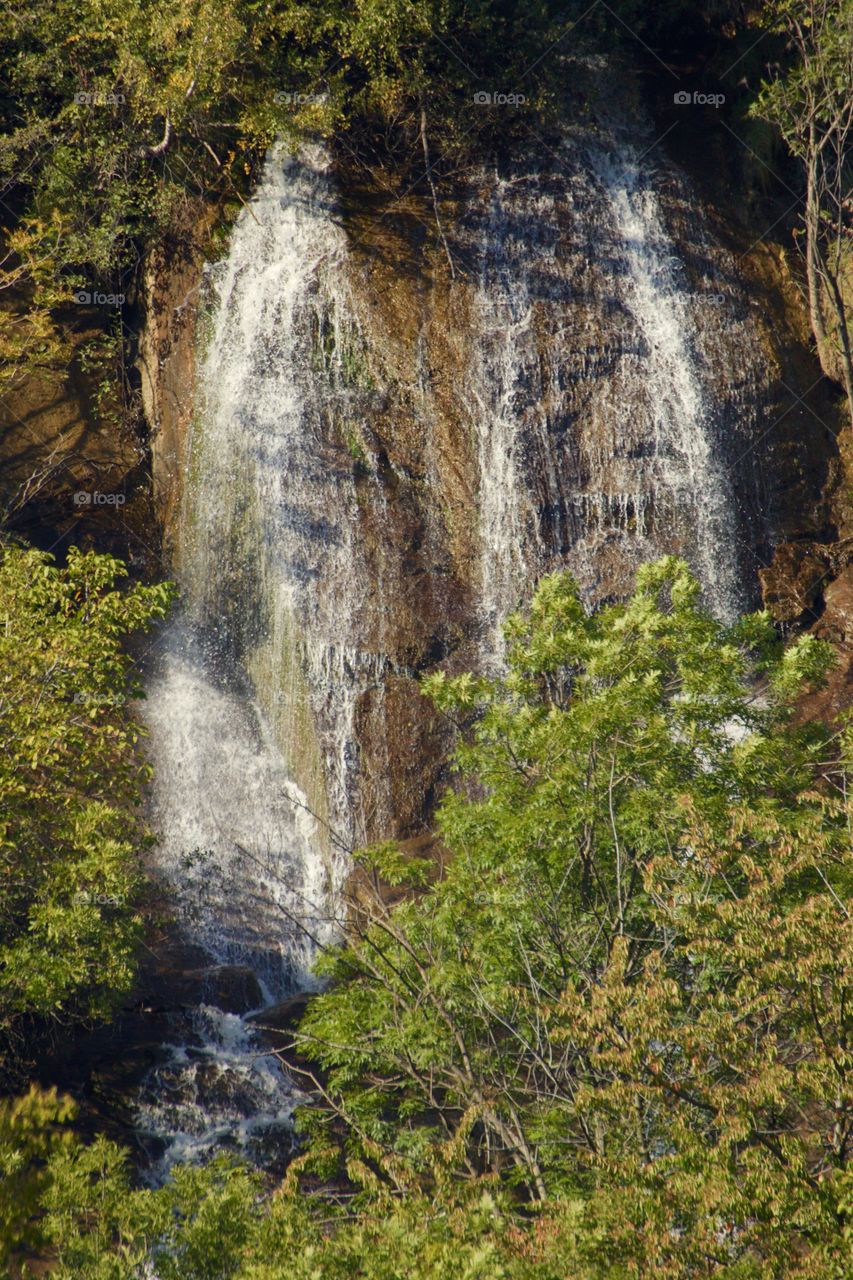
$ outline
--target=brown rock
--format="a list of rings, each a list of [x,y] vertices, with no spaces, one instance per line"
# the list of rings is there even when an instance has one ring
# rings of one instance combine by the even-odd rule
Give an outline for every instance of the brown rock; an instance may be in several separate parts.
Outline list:
[[[167,557],[174,551],[172,544],[186,456],[186,441],[194,407],[196,326],[207,238],[216,210],[200,205],[195,210],[199,223],[176,241],[155,246],[146,260],[143,282],[145,321],[140,337],[137,367],[140,375],[142,398],[151,441],[152,490],[158,517],[165,537]]]
[[[263,1002],[263,996],[256,976],[248,966],[238,965],[219,965],[188,971],[176,976],[176,989],[189,983],[189,991],[197,989],[196,1001],[212,1004],[229,1013],[243,1014],[260,1006]]]
[[[824,589],[825,607],[817,629],[819,635],[838,641],[853,641],[853,565],[849,565]]]
[[[763,602],[776,621],[787,623],[812,620],[818,611],[823,588],[829,571],[829,548],[814,542],[793,543],[788,542],[778,545],[771,565],[759,571]]]
[[[312,993],[300,992],[278,1003],[253,1013],[249,1016],[248,1020],[262,1028],[273,1028],[277,1030],[291,1030],[299,1020],[305,1011]]]
[[[248,1020],[254,1024],[264,1042],[273,1050],[286,1055],[286,1060],[292,1063],[298,1063],[299,1059],[298,1050],[294,1050],[292,1035],[307,1007],[311,995],[303,992],[294,995],[278,1003],[253,1013]]]
[[[810,691],[797,700],[797,716],[801,721],[818,720],[833,728],[838,727],[840,716],[849,709],[853,702],[853,649],[841,644],[837,649],[837,663],[830,671],[825,685],[821,688]]]

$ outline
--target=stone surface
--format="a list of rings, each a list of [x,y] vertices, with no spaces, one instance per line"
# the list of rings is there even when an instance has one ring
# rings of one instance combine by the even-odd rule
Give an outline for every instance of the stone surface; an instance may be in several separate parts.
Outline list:
[[[831,640],[842,643],[853,643],[853,565],[848,565],[823,589],[824,608],[819,625],[816,629],[817,633]]]
[[[820,610],[826,584],[831,573],[830,551],[828,547],[811,541],[796,542],[784,542],[777,547],[771,565],[758,571],[764,605],[778,623],[814,623]]]
[[[195,365],[196,331],[203,280],[204,254],[217,210],[196,207],[197,223],[179,240],[161,244],[150,253],[145,265],[142,290],[145,319],[140,336],[137,363],[151,450],[152,489],[159,524],[166,538],[165,555],[167,565],[173,561],[176,549],[173,544],[187,456],[187,441],[195,405]]]
[[[630,391],[632,345],[640,341],[625,317],[619,266],[590,235],[590,175],[532,152],[524,161],[478,174],[442,191],[442,215],[454,264],[452,271],[433,233],[434,213],[424,194],[396,192],[363,172],[340,168],[344,224],[349,235],[348,298],[355,324],[351,386],[331,396],[316,444],[325,469],[354,478],[359,541],[368,588],[352,641],[376,658],[386,675],[358,699],[356,712],[359,764],[357,809],[365,817],[364,838],[409,837],[430,820],[442,784],[449,734],[417,692],[417,677],[439,664],[452,672],[476,664],[480,652],[477,424],[489,409],[471,394],[484,377],[472,364],[484,321],[480,308],[484,225],[504,184],[502,236],[528,246],[524,269],[536,352],[518,385],[505,390],[516,409],[522,464],[542,479],[528,518],[554,552],[541,558],[536,574],[565,564],[586,566],[592,600],[610,599],[631,589],[634,569],[615,530],[589,531],[597,486],[622,498],[642,468],[643,444],[628,401],[618,423],[611,402]],[[826,494],[839,475],[824,386],[816,382],[793,284],[762,244],[737,259],[744,286],[732,277],[736,214],[711,203],[699,218],[691,191],[674,168],[663,168],[657,194],[668,233],[700,302],[714,278],[726,286],[726,324],[749,336],[761,358],[747,369],[727,364],[718,308],[697,305],[691,315],[708,360],[700,375],[709,396],[725,384],[725,464],[735,477],[739,571],[749,585],[777,542],[783,544],[760,576],[767,605],[784,624],[813,620],[821,594],[812,584],[825,570],[831,522]],[[140,347],[143,393],[152,434],[154,492],[169,558],[174,556],[194,389],[193,352],[203,287],[200,253],[163,249],[150,260],[146,286],[147,321]],[[665,511],[656,511],[652,495],[643,514],[624,501],[623,523],[646,519],[675,552],[683,549]],[[545,481],[552,458],[572,440],[572,494],[555,495]],[[508,281],[519,264],[509,257],[504,265]],[[648,355],[640,343],[636,355],[640,371]]]
[[[304,1013],[310,999],[310,993],[298,993],[276,1004],[258,1010],[250,1015],[248,1020],[263,1029],[288,1030],[292,1029]]]
[[[214,1005],[228,1013],[244,1014],[263,1005],[263,997],[257,977],[247,965],[213,965],[198,969],[179,972],[170,977],[170,997],[173,998],[182,991],[186,993],[180,1003],[195,1004],[202,1003]]]

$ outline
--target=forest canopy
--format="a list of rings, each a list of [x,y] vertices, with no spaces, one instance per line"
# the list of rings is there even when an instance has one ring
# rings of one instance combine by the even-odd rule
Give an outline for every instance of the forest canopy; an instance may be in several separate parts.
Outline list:
[[[505,676],[431,677],[426,690],[461,729],[454,763],[460,778],[441,806],[438,829],[449,855],[441,875],[390,846],[364,851],[365,877],[351,907],[347,942],[321,960],[330,988],[313,999],[293,1039],[318,1094],[301,1116],[305,1147],[275,1195],[259,1198],[260,1178],[225,1161],[181,1170],[160,1190],[132,1189],[126,1155],[104,1139],[63,1145],[49,1155],[33,1227],[57,1254],[60,1277],[137,1277],[152,1265],[160,1277],[284,1280],[293,1277],[561,1277],[842,1277],[849,1262],[853,1107],[850,1085],[850,739],[792,715],[798,692],[823,678],[831,654],[810,635],[784,649],[764,613],[725,628],[700,607],[697,583],[681,561],[667,559],[641,571],[633,599],[587,614],[567,574],[543,579],[527,611],[507,623],[508,667]],[[406,886],[392,905],[383,885]]]

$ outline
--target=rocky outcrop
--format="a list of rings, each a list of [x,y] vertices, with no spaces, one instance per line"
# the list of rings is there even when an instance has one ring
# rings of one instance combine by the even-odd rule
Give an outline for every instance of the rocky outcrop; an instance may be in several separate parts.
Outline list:
[[[4,527],[24,537],[28,542],[61,556],[71,544],[105,551],[125,559],[140,576],[157,576],[160,564],[159,530],[152,513],[145,432],[131,388],[100,387],[100,379],[113,371],[91,367],[91,350],[104,336],[91,307],[81,306],[64,318],[70,353],[66,368],[33,370],[8,391],[0,404],[0,508]]]
[[[179,527],[178,514],[187,462],[188,435],[195,406],[197,327],[206,255],[211,249],[210,233],[217,211],[198,207],[198,221],[191,234],[159,244],[150,251],[143,272],[142,291],[145,320],[140,334],[137,362],[151,453],[151,483],[158,521],[165,537],[164,556],[167,569],[175,560],[174,540]]]
[[[434,234],[434,210],[425,199],[340,168],[334,222],[345,229],[345,248],[336,247],[332,294],[318,302],[306,277],[304,307],[315,315],[310,342],[275,333],[274,303],[258,297],[240,305],[273,308],[244,354],[244,394],[230,409],[241,443],[226,462],[217,434],[221,484],[207,487],[190,522],[205,554],[190,564],[208,626],[244,660],[269,721],[313,809],[328,817],[319,782],[323,753],[344,751],[332,703],[342,701],[341,684],[352,680],[351,740],[343,783],[362,840],[412,835],[427,822],[442,780],[449,731],[419,694],[418,677],[438,664],[452,670],[476,664],[494,642],[496,620],[524,598],[539,574],[568,565],[579,577],[591,603],[626,593],[638,563],[666,550],[690,555],[724,610],[757,603],[759,579],[780,621],[807,621],[836,562],[829,549],[839,526],[829,499],[841,473],[833,400],[805,348],[800,316],[779,255],[740,242],[715,208],[705,217],[685,176],[658,157],[654,171],[646,171],[631,140],[604,118],[571,133],[553,150],[498,161],[444,191],[440,212],[450,259]],[[148,321],[141,349],[144,397],[152,430],[155,497],[173,557],[195,387],[192,353],[202,293],[200,255],[171,258],[165,252],[148,264]],[[288,485],[248,451],[265,448],[253,413],[276,423],[274,397],[291,394],[279,362],[290,360],[305,423],[297,446],[280,453]],[[273,601],[281,556],[292,559],[296,594],[311,583],[301,617],[278,615]],[[323,651],[307,614],[317,609],[329,615]],[[334,543],[352,545],[349,571]],[[266,378],[272,390],[262,405],[256,387]],[[276,512],[252,510],[260,495]],[[205,377],[218,377],[215,351]]]
[[[833,559],[831,546],[806,539],[798,542],[782,542],[777,547],[771,564],[759,570],[764,605],[778,623],[788,625],[809,625],[815,621],[821,611],[826,585],[833,573]]]

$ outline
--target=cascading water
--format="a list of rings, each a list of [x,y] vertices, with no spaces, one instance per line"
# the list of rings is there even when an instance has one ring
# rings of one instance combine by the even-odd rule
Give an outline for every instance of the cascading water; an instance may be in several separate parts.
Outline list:
[[[624,582],[641,562],[673,550],[687,556],[701,580],[708,603],[721,618],[731,618],[747,603],[741,551],[745,525],[731,477],[740,443],[748,451],[766,381],[758,340],[741,299],[732,295],[721,252],[707,254],[708,275],[691,281],[664,218],[656,188],[676,175],[657,172],[619,132],[611,129],[566,138],[548,175],[531,168],[492,177],[489,215],[474,220],[474,234],[480,241],[476,312],[483,319],[466,383],[478,445],[482,611],[495,649],[497,623],[524,598],[539,573],[567,564],[593,599],[610,593],[601,582]],[[704,234],[697,214],[690,232],[700,246]]]
[[[712,406],[695,369],[700,358],[694,346],[690,291],[673,250],[674,246],[664,227],[656,195],[633,150],[623,147],[618,155],[599,153],[593,158],[594,170],[606,192],[616,234],[624,247],[627,304],[644,340],[647,357],[645,371],[651,427],[653,489],[668,494],[674,510],[686,512],[693,531],[692,546],[694,563],[710,601],[720,616],[732,619],[744,601],[734,534],[734,496],[721,440],[715,436]]]
[[[149,683],[146,711],[154,767],[153,824],[162,837],[155,869],[168,886],[184,939],[199,945],[215,964],[247,964],[258,978],[265,1004],[313,985],[309,964],[318,944],[330,938],[329,918],[344,866],[341,852],[360,834],[351,776],[355,754],[352,720],[356,693],[380,675],[381,661],[352,645],[353,619],[368,586],[353,539],[353,487],[324,448],[329,394],[347,397],[346,293],[337,274],[346,243],[334,220],[334,197],[324,157],[317,151],[296,159],[274,153],[264,182],[236,229],[228,259],[210,272],[211,313],[180,533],[178,576],[182,592],[181,612]],[[192,1043],[178,1039],[169,1061],[148,1080],[139,1101],[139,1127],[168,1142],[157,1173],[173,1159],[205,1151],[226,1138],[250,1149],[256,1135],[289,1119],[296,1093],[273,1058],[265,1057],[245,1021],[210,1004],[192,1014]]]
[[[147,711],[155,775],[153,822],[162,837],[154,864],[173,901],[182,938],[201,947],[213,965],[248,965],[260,983],[261,1005],[312,986],[311,957],[333,932],[334,903],[352,844],[398,832],[420,829],[445,740],[435,736],[416,689],[417,674],[458,651],[464,663],[500,661],[499,624],[546,570],[569,566],[592,602],[626,592],[638,564],[670,550],[690,558],[712,607],[725,618],[742,603],[741,549],[758,527],[752,474],[735,465],[759,435],[768,382],[748,305],[731,289],[728,259],[691,214],[687,188],[671,169],[642,160],[636,140],[609,126],[568,133],[555,158],[478,176],[451,229],[450,246],[465,266],[447,284],[424,287],[425,265],[407,273],[386,244],[348,238],[328,159],[317,149],[295,158],[274,150],[257,194],[236,225],[227,258],[208,273],[210,304],[178,542],[182,606],[149,680]],[[242,1017],[210,1001],[190,1010],[165,1062],[150,1075],[138,1099],[139,1125],[164,1147],[155,1175],[174,1160],[229,1143],[261,1158],[265,1134],[286,1128],[299,1092]]]

